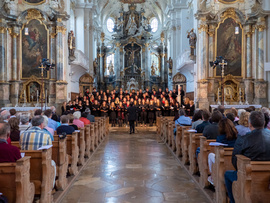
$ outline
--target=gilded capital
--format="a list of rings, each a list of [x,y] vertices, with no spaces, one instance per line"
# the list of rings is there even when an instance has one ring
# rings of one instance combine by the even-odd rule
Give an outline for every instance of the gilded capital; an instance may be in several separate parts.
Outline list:
[[[199,33],[201,33],[203,31],[204,32],[208,32],[208,25],[206,24],[200,24],[200,26],[198,28]]]
[[[101,34],[101,38],[102,44],[105,40],[105,33],[103,31]]]
[[[117,42],[116,45],[116,47],[120,47],[121,45],[121,43]]]
[[[60,32],[64,35],[65,34],[67,29],[63,26],[56,26],[56,34],[60,33]]]
[[[6,28],[4,27],[0,27],[0,33],[2,33],[2,34],[6,32]]]

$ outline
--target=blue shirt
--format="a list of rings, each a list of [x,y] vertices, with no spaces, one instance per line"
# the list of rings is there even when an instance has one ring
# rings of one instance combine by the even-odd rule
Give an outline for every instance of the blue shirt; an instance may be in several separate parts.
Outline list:
[[[182,125],[186,126],[190,125],[191,127],[192,121],[189,117],[186,117],[182,115],[182,116],[179,117],[175,122],[175,128],[177,128],[177,125],[184,126]]]
[[[50,118],[48,118],[48,125],[47,126],[51,128],[52,128],[55,132],[58,126],[58,123],[52,119]]]
[[[239,135],[242,136],[246,135],[247,133],[251,132],[249,128],[250,127],[246,127],[242,125],[239,125],[235,126],[237,130]]]
[[[224,144],[228,144],[228,147],[234,147],[234,145],[236,141],[236,139],[232,140],[228,140],[226,139],[226,135],[224,134],[217,136],[216,142],[223,143]]]

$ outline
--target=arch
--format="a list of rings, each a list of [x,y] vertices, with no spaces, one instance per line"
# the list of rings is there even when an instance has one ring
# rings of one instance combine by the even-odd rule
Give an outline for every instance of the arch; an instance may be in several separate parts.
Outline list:
[[[85,92],[85,90],[89,88],[90,92],[92,92],[93,88],[94,80],[92,76],[91,76],[87,73],[86,73],[80,77],[79,82],[79,86],[80,92]]]

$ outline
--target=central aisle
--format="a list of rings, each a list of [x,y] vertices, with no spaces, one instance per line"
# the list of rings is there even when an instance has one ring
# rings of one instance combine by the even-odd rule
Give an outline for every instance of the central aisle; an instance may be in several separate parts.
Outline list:
[[[114,202],[118,203],[125,202],[148,203],[170,202],[193,203],[198,203],[209,202],[206,198],[177,161],[166,146],[158,141],[155,128],[138,128],[138,133],[129,135],[128,128],[115,128],[110,131],[109,136],[95,153],[86,167],[82,172],[62,202],[64,203],[87,202],[95,203],[110,202]]]

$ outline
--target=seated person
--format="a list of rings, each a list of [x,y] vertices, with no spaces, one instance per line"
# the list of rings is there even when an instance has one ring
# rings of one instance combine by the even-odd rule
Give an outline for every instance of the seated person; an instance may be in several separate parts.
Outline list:
[[[52,145],[52,140],[48,132],[43,131],[44,125],[44,120],[43,116],[39,115],[40,116],[34,116],[32,119],[31,124],[32,122],[32,127],[26,131],[21,134],[20,145],[22,150],[38,150],[40,147],[48,145]]]
[[[241,136],[245,135],[250,132],[249,125],[249,117],[250,113],[248,112],[242,112],[240,115],[240,117],[238,123],[239,125],[236,126],[237,132],[238,130],[238,135]]]
[[[204,128],[208,125],[210,125],[210,124],[209,120],[211,115],[209,111],[207,109],[203,109],[205,110],[202,110],[202,116],[203,122],[196,127],[195,129],[197,132],[198,133],[203,133]]]
[[[11,109],[9,110],[10,114],[10,118],[16,118],[17,117],[16,113],[17,115],[16,109]]]
[[[236,141],[232,157],[232,163],[236,170],[236,171],[226,171],[224,177],[225,175],[225,183],[229,198],[231,203],[235,203],[232,191],[232,183],[237,180],[237,158],[236,155],[239,154],[243,155],[251,159],[251,161],[270,161],[270,130],[264,129],[265,121],[264,115],[262,112],[254,111],[250,113],[249,122],[249,127],[251,132],[243,136],[239,136]]]
[[[87,119],[91,122],[95,122],[95,116],[91,114],[91,111],[88,107],[85,111],[87,114]]]
[[[197,126],[203,122],[202,117],[202,110],[199,110],[196,112],[195,113],[192,120],[193,121],[192,124],[192,129],[196,129]]]
[[[177,125],[184,126],[191,126],[192,122],[192,120],[188,117],[186,117],[185,110],[182,108],[180,108],[179,111],[179,117],[176,121],[175,119],[175,127],[176,129]]]
[[[74,124],[79,128],[83,128],[84,126],[84,121],[83,123],[80,119],[81,115],[81,112],[79,111],[77,111],[73,113],[74,117],[73,124]]]
[[[217,137],[220,133],[219,132],[219,125],[218,127],[219,122],[222,118],[222,114],[218,111],[214,111],[211,118],[212,124],[205,126],[204,130],[203,131],[203,136],[204,136],[208,139],[217,139]]]
[[[25,115],[21,115],[20,118],[20,123],[19,127],[20,133],[21,133],[30,128],[29,121],[30,119],[28,115],[24,114]]]
[[[57,128],[58,127],[58,123],[54,120],[52,118],[52,114],[53,116],[52,111],[51,109],[47,109],[44,113],[44,116],[45,114],[48,118],[48,127],[52,128],[55,132]]]
[[[44,115],[43,114],[44,122],[43,121],[44,126],[43,131],[44,131],[49,134],[52,140],[53,142],[54,140],[54,136],[53,138],[54,134],[54,130],[46,125],[48,125],[48,117]]]
[[[235,126],[239,125],[235,122],[235,117],[233,113],[228,113],[227,112],[226,117],[232,121]]]
[[[20,139],[19,123],[19,119],[15,117],[13,117],[9,119],[8,123],[10,126],[10,140],[13,141],[19,141]]]
[[[219,129],[219,134],[221,134],[217,136],[216,142],[227,144],[227,147],[234,147],[235,142],[237,138],[237,133],[238,133],[233,123],[230,119],[224,118],[222,118],[219,123],[218,125]],[[210,173],[212,173],[212,166],[214,162],[215,164],[215,154],[213,153],[209,153],[208,158],[208,164]],[[210,177],[209,175],[208,180],[212,185],[213,183],[213,181],[211,176]]]
[[[84,125],[90,124],[90,122],[87,118],[88,113],[84,112],[83,112],[80,119],[78,119],[84,123]]]
[[[72,126],[75,130],[79,130],[78,129],[77,125],[73,124],[74,119],[74,115],[72,114],[68,114],[69,122],[69,126]]]
[[[21,158],[20,150],[16,147],[8,144],[7,141],[8,138],[10,133],[10,126],[6,123],[0,123],[0,163],[9,162],[15,162],[19,159]]]
[[[72,126],[69,125],[69,119],[67,115],[62,115],[60,118],[61,124],[57,129],[57,135],[59,135],[64,132],[64,133],[68,134],[72,134],[75,130]]]

